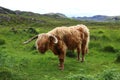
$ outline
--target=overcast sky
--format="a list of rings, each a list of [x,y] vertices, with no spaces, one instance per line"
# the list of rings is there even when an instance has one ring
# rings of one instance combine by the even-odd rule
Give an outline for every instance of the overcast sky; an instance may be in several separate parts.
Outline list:
[[[70,17],[75,16],[87,16],[100,15],[104,15],[113,16],[120,15],[120,0],[0,0],[0,6],[13,10],[29,11],[42,14],[47,13],[61,13],[65,14],[65,15]]]

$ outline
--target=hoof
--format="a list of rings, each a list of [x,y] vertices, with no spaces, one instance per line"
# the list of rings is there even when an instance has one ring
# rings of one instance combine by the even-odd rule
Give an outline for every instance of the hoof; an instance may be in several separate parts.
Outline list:
[[[80,59],[77,59],[77,61],[80,61]]]
[[[82,64],[84,61],[81,61]]]
[[[64,70],[64,67],[59,67],[59,70]]]
[[[64,66],[62,66],[58,65],[59,70],[64,70]]]
[[[58,67],[60,67],[60,64],[58,64]]]

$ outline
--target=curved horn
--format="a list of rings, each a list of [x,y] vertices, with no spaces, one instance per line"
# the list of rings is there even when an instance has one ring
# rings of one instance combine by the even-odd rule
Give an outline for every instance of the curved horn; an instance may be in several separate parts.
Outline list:
[[[54,42],[55,44],[58,43],[58,39],[54,36],[51,36],[56,40]]]
[[[33,37],[23,43],[24,44],[26,44],[39,37],[37,36],[39,35],[37,35]]]
[[[48,34],[49,36],[49,37],[53,38],[55,44],[58,43],[58,39],[53,35],[52,34]]]

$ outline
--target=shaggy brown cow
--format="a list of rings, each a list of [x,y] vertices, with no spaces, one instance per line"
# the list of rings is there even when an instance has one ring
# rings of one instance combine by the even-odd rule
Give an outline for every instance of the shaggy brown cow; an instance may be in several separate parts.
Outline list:
[[[81,60],[83,63],[84,59],[85,52],[86,54],[88,50],[89,36],[89,32],[88,28],[84,25],[76,25],[78,26],[62,27],[58,27],[52,30],[47,33],[43,33],[35,36],[28,40],[29,41],[27,41],[23,43],[28,43],[34,39],[36,39],[37,37],[36,44],[36,48],[37,48],[39,52],[44,53],[49,49],[56,55],[58,55],[59,60],[60,64],[59,62],[59,67],[62,71],[64,68],[64,61],[66,53],[66,51],[67,49],[72,50],[78,49],[77,50],[78,56],[78,60],[80,60],[80,52],[82,49],[82,60]]]

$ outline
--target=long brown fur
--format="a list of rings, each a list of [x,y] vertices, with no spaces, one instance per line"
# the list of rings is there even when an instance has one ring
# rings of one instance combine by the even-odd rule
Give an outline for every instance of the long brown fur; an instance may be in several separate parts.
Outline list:
[[[64,27],[58,27],[52,30],[47,33],[39,34],[37,39],[36,42],[36,46],[39,52],[44,53],[49,49],[56,55],[58,55],[59,60],[60,64],[59,62],[59,67],[62,71],[64,68],[64,61],[66,53],[67,48],[68,49],[71,50],[75,50],[76,48],[78,55],[78,60],[80,60],[80,52],[82,52],[82,61],[83,63],[84,59],[85,52],[86,54],[88,50],[89,36],[89,30],[86,26],[81,24],[81,25],[72,26],[68,27],[62,26]],[[33,40],[33,38],[27,41],[25,42],[29,42]],[[35,36],[34,40],[36,38]]]

